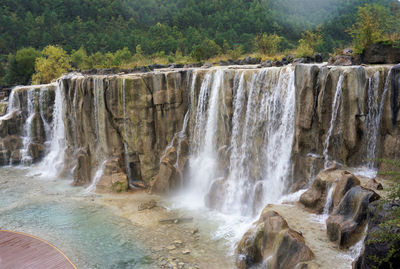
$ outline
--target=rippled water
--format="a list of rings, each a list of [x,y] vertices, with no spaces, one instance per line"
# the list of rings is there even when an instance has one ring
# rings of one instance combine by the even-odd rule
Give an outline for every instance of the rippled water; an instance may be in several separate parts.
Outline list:
[[[0,168],[0,229],[11,230],[28,233],[42,238],[50,242],[62,250],[80,269],[88,268],[155,268],[143,247],[137,239],[140,229],[132,225],[130,221],[114,214],[108,209],[94,203],[91,197],[86,194],[84,188],[71,187],[69,180],[41,179],[37,176],[32,178],[25,175],[31,170],[27,169],[7,167],[9,168]]]

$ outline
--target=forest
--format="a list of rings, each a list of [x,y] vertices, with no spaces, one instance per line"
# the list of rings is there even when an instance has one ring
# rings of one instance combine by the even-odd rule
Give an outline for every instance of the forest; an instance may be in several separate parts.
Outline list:
[[[80,52],[76,57],[92,57],[81,66],[71,65],[76,68],[120,66],[122,60],[115,60],[115,52],[129,57],[137,54],[145,56],[151,55],[166,58],[167,62],[179,61],[183,56],[186,61],[204,60],[220,54],[241,55],[254,52],[259,48],[256,41],[263,37],[275,37],[274,53],[295,50],[306,31],[317,33],[321,40],[315,49],[326,55],[334,50],[348,45],[351,41],[351,34],[347,31],[356,21],[358,7],[367,4],[378,4],[387,8],[393,17],[400,17],[400,6],[397,0],[264,0],[85,0],[2,0],[0,6],[0,69],[1,85],[11,85],[30,82],[26,79],[33,73],[23,71],[27,75],[22,79],[6,77],[7,70],[13,67],[9,64],[16,61],[18,50],[30,48],[30,58],[36,59],[44,48],[49,45],[56,45],[69,54]],[[152,58],[144,63],[158,62]],[[400,28],[397,22],[391,27]]]

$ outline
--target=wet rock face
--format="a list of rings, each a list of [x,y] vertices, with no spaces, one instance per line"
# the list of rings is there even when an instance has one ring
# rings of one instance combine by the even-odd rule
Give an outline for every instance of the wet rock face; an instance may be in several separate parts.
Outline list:
[[[340,179],[336,185],[335,189],[333,193],[333,205],[336,209],[338,206],[342,199],[349,190],[354,187],[360,185],[360,181],[357,177],[350,173],[346,171],[343,171]]]
[[[325,205],[329,189],[338,178],[341,172],[337,170],[331,171],[324,171],[319,173],[316,177],[312,185],[306,192],[301,195],[300,199],[300,203],[306,207],[306,208],[312,212],[320,214],[322,213]]]
[[[327,233],[330,240],[337,243],[341,247],[346,248],[352,245],[360,239],[368,217],[368,207],[370,203],[380,198],[378,195],[373,191],[357,186],[350,189],[343,198],[340,203],[327,220]]]
[[[266,263],[268,268],[278,269],[279,268],[295,268],[297,264],[313,259],[314,254],[307,246],[303,237],[298,233],[290,228],[285,220],[276,211],[270,211],[267,206],[261,215],[260,219],[255,223],[255,227],[246,232],[238,245],[236,252],[236,266],[241,269],[249,268]]]
[[[169,72],[145,74],[141,73],[122,76],[79,76],[64,79],[67,123],[66,125],[67,154],[74,156],[76,148],[87,148],[87,157],[91,168],[89,174],[84,170],[75,173],[76,181],[90,182],[99,166],[104,161],[111,158],[121,158],[121,171],[129,177],[129,182],[136,182],[143,181],[147,183],[159,172],[161,155],[176,133],[180,130],[187,107],[185,90],[187,85],[187,72]],[[71,168],[75,166],[73,160],[65,165]]]
[[[11,111],[6,111],[6,114],[1,117],[0,122],[0,155],[0,165],[17,164],[24,162],[30,163],[39,161],[45,154],[46,131],[45,126],[45,122],[50,126],[52,119],[55,85],[34,86],[20,87],[14,90],[13,98],[8,102],[12,102]],[[29,143],[23,143],[23,137],[29,137]]]
[[[398,116],[396,112],[400,104],[396,89],[393,77],[394,71],[388,77],[391,66],[352,66],[348,67],[336,66],[297,65],[295,71],[296,81],[295,134],[292,155],[292,160],[294,167],[294,176],[298,182],[303,180],[305,186],[310,177],[310,171],[316,167],[321,169],[321,161],[309,162],[307,157],[311,153],[324,161],[324,150],[331,160],[335,160],[348,166],[357,166],[365,162],[367,148],[371,139],[370,131],[371,127],[367,125],[373,115],[374,111],[379,111],[382,104],[376,141],[375,158],[393,158],[397,156],[395,152],[399,150],[398,133],[396,129]],[[336,102],[340,103],[335,120],[332,120],[335,95],[340,96]],[[376,95],[376,104],[372,110],[369,103],[371,91]],[[343,82],[338,86],[340,76]],[[342,94],[337,94],[339,87]],[[326,138],[330,132],[329,140]]]
[[[366,64],[396,64],[400,62],[400,48],[396,47],[392,45],[381,43],[376,43],[378,44],[373,44],[366,47],[363,52],[361,58],[362,56],[362,62]]]
[[[392,234],[390,241],[386,239],[382,240],[376,240],[378,235],[382,232],[381,224],[384,222],[389,221],[393,219],[393,215],[389,214],[392,210],[400,207],[400,202],[392,203],[385,203],[382,208],[376,201],[369,206],[369,217],[367,234],[363,250],[360,256],[354,261],[353,266],[354,269],[393,268],[400,264],[400,257],[399,253],[400,249],[400,241],[398,236],[400,233],[400,228],[393,226],[385,232]],[[380,263],[374,258],[379,256]],[[393,255],[390,256],[391,251]]]
[[[126,174],[121,170],[120,166],[120,162],[118,158],[113,158],[106,161],[103,165],[103,170],[99,180],[96,186],[96,191],[101,192],[115,192],[117,193],[127,191],[129,182]]]

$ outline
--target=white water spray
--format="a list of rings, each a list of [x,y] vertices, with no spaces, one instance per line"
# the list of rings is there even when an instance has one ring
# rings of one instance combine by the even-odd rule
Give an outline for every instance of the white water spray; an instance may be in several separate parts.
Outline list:
[[[334,101],[332,105],[332,113],[331,117],[330,126],[325,140],[323,154],[325,162],[324,166],[328,169],[329,163],[329,154],[330,139],[333,133],[335,127],[335,123],[339,113],[339,108],[341,107],[342,97],[342,86],[344,78],[344,73],[342,73],[339,78],[334,98]]]

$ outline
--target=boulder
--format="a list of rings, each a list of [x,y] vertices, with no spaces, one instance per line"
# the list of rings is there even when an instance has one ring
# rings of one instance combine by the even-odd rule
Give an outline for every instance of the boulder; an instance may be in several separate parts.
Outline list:
[[[331,171],[324,171],[319,173],[316,177],[311,187],[305,192],[301,195],[300,199],[300,203],[304,205],[307,209],[313,212],[318,214],[322,213],[325,205],[328,192],[329,188],[338,178],[338,174],[339,170],[335,170]]]
[[[383,187],[381,183],[380,183],[375,179],[370,179],[365,186],[367,188],[373,190],[383,190]]]
[[[362,60],[362,63],[367,64],[396,64],[400,62],[400,48],[395,46],[391,44],[386,44],[382,42],[379,43],[370,45],[369,45],[365,48],[361,56]]]
[[[91,179],[91,170],[90,159],[88,154],[86,150],[80,149],[76,155],[76,165],[74,169],[73,170],[74,182],[73,184],[77,186],[81,186],[90,183]]]
[[[354,60],[353,56],[347,55],[337,55],[333,57],[332,56],[329,60],[329,64],[331,65],[342,66],[351,66],[355,64],[355,60]]]
[[[115,173],[111,175],[103,175],[100,179],[96,186],[96,191],[103,192],[114,192],[118,193],[123,192],[128,190],[128,179],[125,173],[119,172],[121,173]]]
[[[177,172],[175,167],[167,163],[163,162],[160,167],[159,173],[153,178],[150,184],[150,193],[164,194],[168,194],[173,188],[175,182],[174,182],[177,178]]]
[[[340,179],[337,183],[335,189],[333,193],[333,206],[336,207],[338,206],[342,199],[349,190],[354,187],[360,185],[360,181],[357,177],[350,173],[346,171],[343,171]]]
[[[239,269],[252,268],[253,266],[264,265],[267,263],[267,268],[274,269],[289,269],[294,268],[299,264],[313,259],[314,255],[305,242],[303,236],[294,230],[290,229],[285,219],[276,212],[266,207],[263,211],[258,221],[254,223],[254,227],[247,231],[239,243],[236,249],[236,264]]]
[[[393,235],[388,238],[384,238],[380,240],[376,240],[378,235],[383,232],[381,224],[394,219],[393,211],[398,210],[400,206],[400,201],[395,202],[390,202],[380,205],[380,203],[376,202],[371,203],[369,207],[369,217],[367,235],[365,239],[363,249],[359,257],[354,261],[353,266],[354,269],[392,268],[396,268],[396,266],[400,264],[400,227],[393,225],[384,232]],[[380,264],[376,259],[376,258],[380,260]]]
[[[315,62],[318,63],[322,63],[323,62],[323,58],[322,54],[318,53],[314,55]]]
[[[326,221],[327,227],[327,232],[329,240],[335,242],[339,247],[344,248],[349,247],[359,240],[360,238],[367,220],[368,214],[368,207],[370,203],[380,198],[379,195],[372,191],[358,186],[357,186],[350,189],[343,198],[338,206]]]
[[[250,65],[259,64],[261,62],[260,58],[247,57],[242,60],[242,64],[246,65]]]
[[[272,61],[271,60],[267,60],[261,63],[261,67],[272,67]]]

